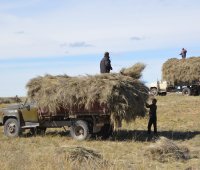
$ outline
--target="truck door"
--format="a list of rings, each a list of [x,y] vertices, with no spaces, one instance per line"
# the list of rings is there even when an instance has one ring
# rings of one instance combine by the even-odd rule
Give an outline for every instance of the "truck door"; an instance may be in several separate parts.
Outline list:
[[[22,108],[24,109],[21,109],[22,116],[25,122],[38,122],[38,115],[37,108],[32,105],[27,105],[29,106]]]

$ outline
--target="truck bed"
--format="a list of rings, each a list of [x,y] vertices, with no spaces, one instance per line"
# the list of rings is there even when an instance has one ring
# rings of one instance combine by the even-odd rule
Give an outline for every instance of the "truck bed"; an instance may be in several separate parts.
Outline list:
[[[52,112],[54,113],[48,112],[48,110],[44,108],[39,108],[38,110],[39,116],[44,117],[58,116],[61,117],[70,117],[82,115],[109,115],[110,113],[108,112],[108,108],[104,105],[102,105],[95,103],[91,108],[90,110],[85,108],[85,106],[77,107],[73,106],[73,107],[67,109],[63,108],[60,108],[56,111],[58,112]]]

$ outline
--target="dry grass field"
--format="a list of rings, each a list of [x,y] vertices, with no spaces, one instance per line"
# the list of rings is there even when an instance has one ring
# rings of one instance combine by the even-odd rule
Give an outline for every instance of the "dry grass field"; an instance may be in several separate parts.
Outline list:
[[[153,144],[156,144],[154,140],[148,141],[146,132],[148,117],[141,119],[136,119],[136,121],[130,124],[123,124],[123,127],[117,132],[115,132],[114,136],[108,140],[94,139],[87,141],[79,142],[74,140],[69,136],[69,132],[66,132],[62,129],[49,129],[45,136],[32,136],[27,132],[21,138],[10,139],[4,136],[2,126],[0,129],[1,133],[0,134],[0,169],[34,170],[39,169],[47,170],[60,169],[103,169],[124,170],[128,169],[145,170],[149,169],[156,170],[162,169],[163,170],[178,170],[195,170],[200,169],[200,96],[189,96],[187,97],[179,95],[169,95],[165,96],[157,96],[158,113],[158,127],[159,135],[168,138],[175,144],[179,146],[183,146],[189,150],[189,154],[188,159],[170,159],[170,154],[165,161],[160,161],[152,156],[147,154],[148,147]],[[165,156],[160,153],[160,157]]]

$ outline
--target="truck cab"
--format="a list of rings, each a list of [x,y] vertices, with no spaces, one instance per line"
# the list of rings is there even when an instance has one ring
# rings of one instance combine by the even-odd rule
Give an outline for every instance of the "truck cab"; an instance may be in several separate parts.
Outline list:
[[[167,94],[168,82],[166,81],[156,81],[158,82],[154,82],[149,85],[150,93],[151,94],[155,96],[158,95],[166,95]]]
[[[11,104],[6,107],[7,108],[2,108],[0,111],[0,124],[4,126],[4,134],[9,137],[14,137],[19,136],[20,133],[22,129],[31,128],[33,128],[39,126],[38,119],[38,115],[36,106],[33,104],[25,104],[27,103],[22,104],[16,103],[18,104]]]

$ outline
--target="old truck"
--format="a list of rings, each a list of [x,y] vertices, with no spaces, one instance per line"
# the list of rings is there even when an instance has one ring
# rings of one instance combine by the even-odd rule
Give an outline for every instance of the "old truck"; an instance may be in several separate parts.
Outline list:
[[[95,135],[99,136],[103,138],[107,138],[111,135],[113,131],[113,127],[110,120],[110,116],[105,109],[100,109],[102,107],[96,106],[90,111],[82,109],[77,110],[73,115],[69,114],[64,110],[63,113],[59,113],[55,114],[57,116],[52,116],[48,113],[47,113],[42,109],[38,108],[35,103],[28,103],[27,101],[22,104],[13,104],[1,109],[0,112],[0,125],[4,126],[4,134],[9,137],[18,137],[24,130],[29,129],[33,133],[38,134],[45,133],[46,129],[50,128],[69,127],[70,134],[74,139],[79,140],[83,140],[88,139],[91,135]]]
[[[167,93],[167,89],[168,85],[167,81],[156,81],[158,82],[154,82],[150,84],[149,85],[149,89],[151,94],[155,96],[158,95],[166,95]]]
[[[155,96],[156,95],[165,95],[169,92],[183,93],[181,94],[184,95],[188,95],[186,96],[192,95],[197,96],[195,95],[200,95],[200,82],[186,83],[176,83],[174,86],[172,83],[165,81],[158,81],[153,83],[152,83],[149,85],[150,93]]]
[[[151,92],[153,95],[164,94],[164,96],[168,92],[179,92],[183,94],[184,95],[200,95],[200,66],[200,57],[188,57],[190,58],[183,59],[171,58],[164,62],[162,66],[162,80],[164,81],[158,81],[155,83],[150,84],[149,88]]]

